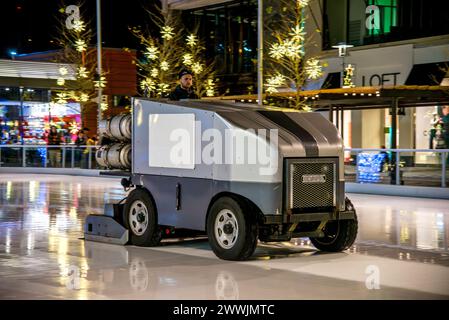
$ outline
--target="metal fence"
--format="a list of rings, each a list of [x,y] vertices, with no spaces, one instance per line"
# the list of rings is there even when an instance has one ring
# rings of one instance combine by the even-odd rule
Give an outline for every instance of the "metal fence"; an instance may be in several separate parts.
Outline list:
[[[449,183],[448,179],[449,175],[448,171],[449,167],[449,149],[371,149],[354,148],[350,149],[345,149],[345,180],[351,182],[402,185],[433,187],[447,187]]]
[[[93,169],[98,169],[100,168],[96,162],[95,153],[98,146],[55,145],[0,145],[0,167],[24,167],[47,168],[70,168]]]

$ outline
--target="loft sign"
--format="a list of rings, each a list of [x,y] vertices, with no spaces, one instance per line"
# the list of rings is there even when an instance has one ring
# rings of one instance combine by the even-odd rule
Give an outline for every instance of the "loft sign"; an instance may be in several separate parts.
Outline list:
[[[362,86],[376,86],[393,85],[397,85],[398,75],[402,74],[400,72],[390,72],[392,73],[372,74],[371,76],[365,75],[362,76]]]

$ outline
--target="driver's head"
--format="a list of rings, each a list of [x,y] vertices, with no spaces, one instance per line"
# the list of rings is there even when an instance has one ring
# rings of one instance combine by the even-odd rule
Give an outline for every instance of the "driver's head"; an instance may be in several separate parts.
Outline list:
[[[179,73],[179,78],[181,86],[185,89],[188,89],[192,87],[193,83],[193,77],[192,73],[188,70],[184,70]]]

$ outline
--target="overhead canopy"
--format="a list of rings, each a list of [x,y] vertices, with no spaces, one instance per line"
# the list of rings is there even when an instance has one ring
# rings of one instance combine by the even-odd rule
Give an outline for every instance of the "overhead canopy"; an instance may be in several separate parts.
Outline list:
[[[27,61],[0,59],[0,86],[17,86],[47,88],[58,88],[56,81],[57,79],[62,78],[68,82],[73,81],[77,78],[75,73],[76,67],[71,64],[45,62]],[[68,70],[66,75],[61,75],[59,71],[60,67],[64,67]]]

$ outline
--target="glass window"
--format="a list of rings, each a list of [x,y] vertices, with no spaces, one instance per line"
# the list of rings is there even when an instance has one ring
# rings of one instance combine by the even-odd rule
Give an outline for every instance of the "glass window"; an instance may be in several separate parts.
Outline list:
[[[66,143],[75,138],[71,131],[74,127],[79,128],[81,124],[81,108],[79,103],[68,103],[65,105],[52,105],[49,103],[50,95],[50,90],[38,88],[23,88],[22,93],[18,87],[0,87],[0,144],[21,144],[23,139],[23,144],[45,144],[46,132],[49,128],[50,122],[56,124],[57,128],[64,134]]]
[[[323,18],[323,49],[329,49],[340,42],[344,42],[358,46],[372,44],[449,34],[449,1],[438,1],[438,5],[434,4],[430,5],[427,0],[325,0]]]
[[[369,0],[368,2],[370,6],[375,6],[380,10],[376,11],[376,10],[371,11],[374,16],[375,14],[374,21],[378,20],[379,24],[375,23],[372,28],[368,28],[368,35],[376,35],[390,33],[393,26],[397,26],[397,0]],[[378,15],[378,17],[375,16]]]
[[[216,65],[217,75],[219,79],[218,85],[218,89],[230,88],[230,94],[248,93],[247,88],[252,86],[255,87],[257,50],[257,1],[253,0],[235,1],[213,6],[195,9],[183,12],[183,16],[184,22],[188,29],[193,30],[197,25],[199,28],[199,36],[205,41],[206,53],[206,57],[210,62],[215,61]]]

